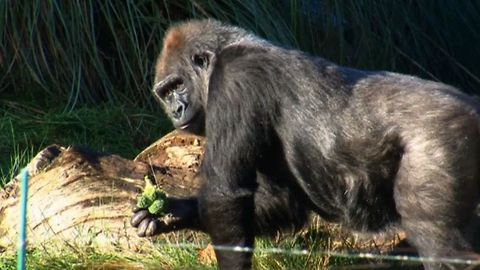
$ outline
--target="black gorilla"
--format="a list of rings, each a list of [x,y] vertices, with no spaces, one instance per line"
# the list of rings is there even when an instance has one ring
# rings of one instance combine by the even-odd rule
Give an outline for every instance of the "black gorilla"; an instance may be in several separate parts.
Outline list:
[[[185,228],[199,229],[208,233],[215,245],[253,247],[255,236],[286,228],[300,228],[313,210],[328,221],[338,222],[357,231],[377,232],[389,227],[398,226],[406,231],[409,242],[416,247],[422,256],[445,257],[474,255],[471,240],[476,231],[475,209],[479,197],[480,163],[480,131],[479,102],[450,86],[396,73],[363,71],[339,66],[320,58],[310,56],[302,52],[278,47],[241,29],[210,20],[184,22],[171,28],[166,35],[162,52],[157,62],[153,92],[163,105],[177,129],[207,136],[207,147],[199,176],[204,180],[198,197],[187,200],[172,199],[171,207],[182,213],[175,220],[151,216],[143,209],[136,209],[132,221],[141,236]],[[216,255],[221,269],[243,269],[251,267],[251,253],[216,250]],[[447,265],[425,264],[427,269],[439,269]]]

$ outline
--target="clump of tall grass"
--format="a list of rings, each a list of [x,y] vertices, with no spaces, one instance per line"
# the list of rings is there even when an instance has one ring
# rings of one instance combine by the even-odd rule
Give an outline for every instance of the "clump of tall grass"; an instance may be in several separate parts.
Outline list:
[[[96,103],[107,100],[115,102],[124,95],[134,96],[141,100],[147,93],[150,72],[148,59],[153,53],[153,42],[157,41],[166,22],[159,19],[154,21],[152,14],[162,14],[155,10],[154,0],[142,5],[135,1],[118,1],[42,1],[38,2],[12,1],[1,1],[0,6],[3,15],[0,19],[2,42],[0,49],[2,60],[0,75],[1,81],[0,92],[20,94],[24,97],[40,101],[42,97],[63,100],[66,108],[72,108],[76,105],[84,103]]]
[[[207,15],[237,24],[252,30],[269,39],[281,44],[286,44],[327,58],[338,63],[350,66],[369,69],[383,69],[419,75],[430,79],[443,81],[460,87],[467,92],[480,93],[480,51],[478,47],[480,41],[480,1],[470,1],[428,0],[424,1],[379,1],[371,0],[349,1],[327,0],[308,0],[260,1],[248,0],[246,1],[205,1],[193,6],[191,13],[200,10]]]
[[[480,73],[478,65],[480,58],[480,28],[480,3],[476,1],[429,0],[425,1],[385,1],[365,0],[357,1],[309,0],[257,1],[253,0],[237,1],[190,0],[176,1],[93,1],[19,1],[7,0],[0,3],[0,95],[12,98],[20,96],[27,100],[61,102],[65,108],[74,108],[77,104],[90,103],[127,101],[140,106],[151,100],[149,92],[153,62],[160,47],[163,33],[171,22],[194,17],[212,17],[248,28],[274,42],[300,48],[346,65],[372,69],[385,69],[411,73],[451,83],[472,92],[480,88]]]

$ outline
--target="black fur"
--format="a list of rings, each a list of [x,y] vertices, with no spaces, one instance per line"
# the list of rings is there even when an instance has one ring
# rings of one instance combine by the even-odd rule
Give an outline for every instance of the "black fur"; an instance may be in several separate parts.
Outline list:
[[[204,180],[198,201],[193,200],[190,207],[198,207],[198,211],[192,211],[191,224],[175,227],[163,226],[149,235],[186,227],[207,231],[216,245],[253,246],[255,235],[271,233],[283,228],[298,228],[306,224],[310,212],[316,212],[327,220],[340,223],[356,231],[377,232],[396,226],[406,231],[408,239],[423,256],[465,256],[473,251],[470,237],[476,230],[476,217],[474,210],[479,197],[480,155],[479,103],[448,85],[394,73],[362,71],[339,66],[320,58],[275,46],[241,29],[209,20],[186,22],[172,28],[167,35],[162,53],[157,64],[154,92],[168,112],[173,103],[161,97],[163,92],[172,91],[163,79],[173,76],[185,86],[183,99],[188,101],[184,114],[172,117],[177,128],[207,136],[207,145],[200,175]],[[251,254],[216,250],[219,266],[223,269],[243,269],[251,267]],[[424,264],[427,269],[440,269],[446,265]],[[151,221],[159,222],[156,218],[148,216]]]

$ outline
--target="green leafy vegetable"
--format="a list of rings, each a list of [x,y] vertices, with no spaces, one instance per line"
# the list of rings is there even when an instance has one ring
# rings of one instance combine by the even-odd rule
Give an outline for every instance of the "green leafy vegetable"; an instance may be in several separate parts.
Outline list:
[[[156,215],[163,215],[166,207],[167,202],[166,198],[167,198],[166,194],[163,190],[152,183],[151,179],[147,176],[144,177],[146,183],[144,190],[140,197],[138,197],[137,202],[137,207],[142,208],[148,208],[149,213]]]

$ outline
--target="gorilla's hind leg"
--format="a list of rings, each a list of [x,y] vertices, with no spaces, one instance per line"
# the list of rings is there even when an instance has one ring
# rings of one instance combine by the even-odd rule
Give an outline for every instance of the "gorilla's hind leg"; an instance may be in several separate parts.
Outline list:
[[[395,184],[394,191],[394,196],[397,210],[401,217],[401,225],[406,232],[408,241],[417,249],[420,256],[424,257],[458,259],[463,258],[471,259],[471,255],[475,255],[472,248],[465,235],[474,212],[475,201],[478,196],[478,167],[471,163],[476,162],[476,153],[470,153],[471,149],[464,152],[466,159],[454,158],[437,155],[425,156],[426,151],[416,152],[406,152],[402,159]],[[464,269],[466,265],[436,262],[424,263],[426,269]],[[444,150],[449,153],[439,145],[427,145],[428,149]],[[426,161],[426,163],[417,162],[420,160]],[[438,157],[444,160],[434,160]]]

